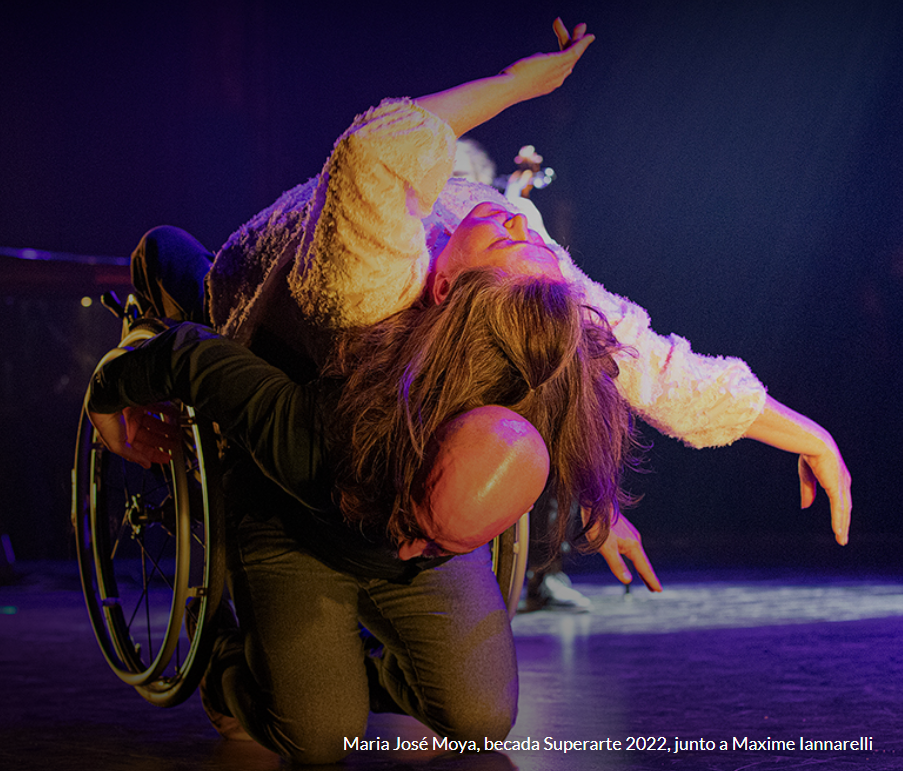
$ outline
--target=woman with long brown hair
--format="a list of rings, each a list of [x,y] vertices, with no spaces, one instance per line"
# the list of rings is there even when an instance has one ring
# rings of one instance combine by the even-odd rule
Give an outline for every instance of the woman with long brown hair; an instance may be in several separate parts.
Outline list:
[[[405,557],[417,556],[418,528],[412,516],[411,495],[429,438],[450,418],[487,403],[505,406],[529,420],[545,441],[551,457],[551,481],[564,504],[577,503],[586,513],[585,527],[593,533],[586,547],[598,549],[608,534],[611,516],[626,499],[619,483],[623,463],[630,453],[632,440],[628,408],[615,386],[618,367],[612,356],[619,347],[599,314],[583,306],[563,281],[522,276],[513,277],[498,268],[471,269],[458,276],[443,305],[416,305],[356,335],[342,347],[325,372],[346,372],[348,378],[339,401],[334,433],[349,439],[340,452],[337,482],[343,512],[349,520],[382,525],[402,544]],[[562,519],[559,541],[565,537],[567,521]]]

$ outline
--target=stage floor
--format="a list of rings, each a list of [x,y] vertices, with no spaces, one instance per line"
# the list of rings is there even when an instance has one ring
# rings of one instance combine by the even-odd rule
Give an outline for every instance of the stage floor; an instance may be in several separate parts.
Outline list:
[[[627,769],[727,770],[816,767],[820,769],[903,769],[903,654],[903,576],[837,577],[817,573],[718,571],[687,573],[662,571],[665,593],[655,596],[638,587],[627,595],[604,576],[577,576],[574,584],[594,600],[588,613],[546,611],[519,615],[514,621],[521,675],[520,716],[509,738],[528,748],[466,755],[433,749],[433,735],[410,718],[374,715],[367,736],[396,743],[427,738],[428,751],[355,751],[340,768],[367,771],[402,768],[436,771]],[[93,639],[72,562],[19,565],[20,581],[0,590],[0,769],[171,771],[193,769],[265,771],[282,767],[275,756],[250,743],[222,741],[208,724],[196,693],[185,705],[167,711],[149,705],[109,672]],[[575,748],[573,743],[596,741],[603,749]],[[800,742],[824,742],[815,749],[800,748]],[[864,736],[866,750],[849,749]],[[823,743],[847,741],[846,750]]]

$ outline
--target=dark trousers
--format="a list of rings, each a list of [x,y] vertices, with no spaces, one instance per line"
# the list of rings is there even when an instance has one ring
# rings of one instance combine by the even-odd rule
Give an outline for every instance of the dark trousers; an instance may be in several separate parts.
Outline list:
[[[219,647],[226,665],[220,679],[224,704],[254,739],[288,759],[304,763],[332,763],[347,755],[345,738],[364,737],[369,711],[389,711],[412,715],[441,736],[483,744],[483,738],[504,739],[516,718],[518,682],[513,637],[506,610],[491,568],[487,546],[419,574],[410,585],[364,579],[331,569],[299,549],[296,540],[287,535],[278,516],[263,521],[249,513],[236,527],[230,572],[231,588],[243,634],[231,644],[243,646],[241,656],[230,655],[227,647]],[[359,632],[361,623],[384,645],[378,654],[368,652]]]

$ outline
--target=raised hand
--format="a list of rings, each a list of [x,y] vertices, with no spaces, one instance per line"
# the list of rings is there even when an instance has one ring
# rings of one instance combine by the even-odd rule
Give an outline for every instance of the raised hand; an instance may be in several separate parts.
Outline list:
[[[586,24],[580,24],[575,27],[573,34],[569,34],[562,20],[558,17],[553,26],[560,48],[558,53],[538,53],[516,62],[504,70],[502,74],[512,76],[517,82],[521,95],[521,101],[550,93],[560,87],[573,70],[575,65],[595,38],[593,34],[586,34]]]
[[[558,39],[560,51],[568,48],[581,40],[586,36],[587,26],[584,22],[575,26],[572,34],[569,33],[562,19],[558,17],[553,24],[553,29]]]

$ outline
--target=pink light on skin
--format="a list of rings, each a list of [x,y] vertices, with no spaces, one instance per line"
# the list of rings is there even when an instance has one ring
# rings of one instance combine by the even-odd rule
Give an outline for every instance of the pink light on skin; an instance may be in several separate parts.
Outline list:
[[[499,267],[513,275],[530,275],[564,281],[557,256],[545,243],[540,235],[529,229],[525,215],[512,213],[495,203],[483,202],[474,207],[456,229],[435,262],[432,289],[433,300],[438,304],[444,301],[455,278],[464,270],[481,267]]]
[[[546,484],[550,463],[546,446],[536,429],[527,421],[509,409],[490,404],[473,410],[450,421],[437,432],[434,459],[423,485],[423,495],[420,502],[415,502],[415,515],[426,538],[401,544],[398,553],[399,559],[467,553],[483,545],[510,526],[534,505]]]

